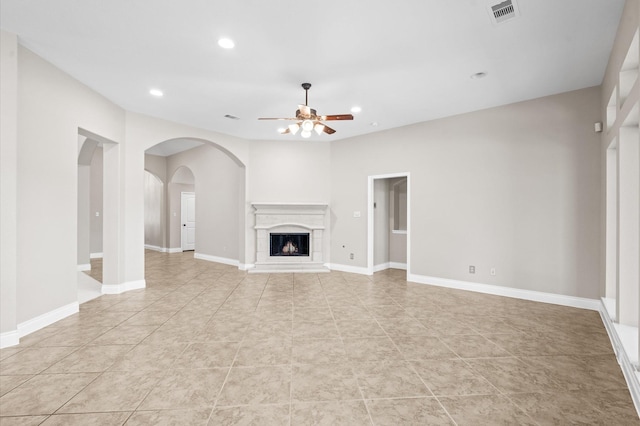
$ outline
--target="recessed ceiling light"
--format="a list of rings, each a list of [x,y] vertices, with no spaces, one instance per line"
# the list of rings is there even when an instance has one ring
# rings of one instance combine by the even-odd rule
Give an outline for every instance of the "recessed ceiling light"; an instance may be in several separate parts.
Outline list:
[[[234,41],[228,38],[222,38],[218,40],[218,45],[223,48],[226,49],[230,49],[234,48],[235,44]]]
[[[351,108],[351,112],[354,113],[358,113],[362,111],[362,108],[358,106],[355,106]]]
[[[157,97],[161,97],[163,96],[163,92],[161,90],[157,89],[152,89],[148,92],[152,95]]]
[[[377,127],[378,125],[378,123],[376,122],[371,122],[370,125],[374,127]]]
[[[475,79],[481,79],[487,76],[488,73],[486,72],[478,72],[471,75],[470,78]]]

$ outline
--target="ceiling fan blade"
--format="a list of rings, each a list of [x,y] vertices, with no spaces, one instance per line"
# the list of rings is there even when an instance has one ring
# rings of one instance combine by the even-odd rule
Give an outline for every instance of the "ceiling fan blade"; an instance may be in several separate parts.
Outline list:
[[[288,128],[287,128],[281,132],[279,133],[282,134],[288,134],[290,133],[290,129]]]
[[[352,114],[339,114],[337,115],[331,115],[323,116],[320,118],[324,121],[349,120],[353,120],[354,118]]]
[[[335,130],[325,125],[324,126],[323,132],[330,135],[336,132]]]
[[[296,118],[258,118],[258,120],[289,120],[289,121],[293,120],[294,121],[298,119]]]

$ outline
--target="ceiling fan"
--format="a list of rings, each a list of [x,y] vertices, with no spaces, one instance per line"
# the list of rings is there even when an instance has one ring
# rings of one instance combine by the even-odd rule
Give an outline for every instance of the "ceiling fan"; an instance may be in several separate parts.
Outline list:
[[[305,138],[310,138],[312,129],[319,135],[323,133],[332,134],[337,132],[322,122],[325,121],[332,121],[353,120],[353,115],[349,114],[327,115],[318,115],[315,109],[308,107],[308,91],[311,87],[311,83],[303,83],[302,87],[305,91],[305,105],[299,105],[294,118],[259,118],[259,120],[276,120],[296,121],[298,122],[290,125],[281,134],[286,134],[290,133],[295,135],[301,129],[301,136]]]

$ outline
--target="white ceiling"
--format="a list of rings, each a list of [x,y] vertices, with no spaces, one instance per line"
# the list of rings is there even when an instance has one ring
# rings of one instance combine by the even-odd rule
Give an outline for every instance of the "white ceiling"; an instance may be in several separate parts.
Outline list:
[[[191,139],[172,139],[158,144],[144,151],[148,154],[159,156],[167,157],[183,151],[191,149],[204,144],[202,142],[197,140]]]
[[[312,139],[333,140],[601,84],[625,0],[517,0],[520,16],[495,26],[485,0],[371,0],[365,1],[329,0],[317,3],[288,0],[135,0],[0,0],[0,24],[2,29],[18,34],[21,43],[123,108],[247,139],[297,139],[301,137],[276,133],[282,122],[256,120],[260,117],[288,117],[294,115],[297,105],[304,102],[303,81],[312,83],[308,103],[322,115],[348,113],[355,104],[362,108],[353,122],[331,122],[335,135],[313,135]],[[233,50],[224,50],[217,45],[218,38],[231,37],[237,45]],[[163,89],[164,98],[149,96],[149,88]],[[488,72],[484,79],[469,78],[476,72]],[[237,120],[223,118],[227,113],[241,119]]]

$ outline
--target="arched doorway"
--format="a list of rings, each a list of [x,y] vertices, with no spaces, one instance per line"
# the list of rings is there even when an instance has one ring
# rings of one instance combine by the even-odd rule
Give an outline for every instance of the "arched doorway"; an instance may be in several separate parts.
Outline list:
[[[189,225],[182,217],[182,195],[191,193],[198,201],[192,205],[197,225],[193,233],[195,237],[194,257],[201,259],[233,265],[243,268],[245,255],[245,168],[243,163],[227,150],[210,141],[191,138],[180,138],[166,141],[145,150],[145,170],[149,171],[165,182],[165,204],[164,209],[166,220],[164,229],[165,237],[165,245],[159,250],[171,253],[184,251],[182,233]]]

